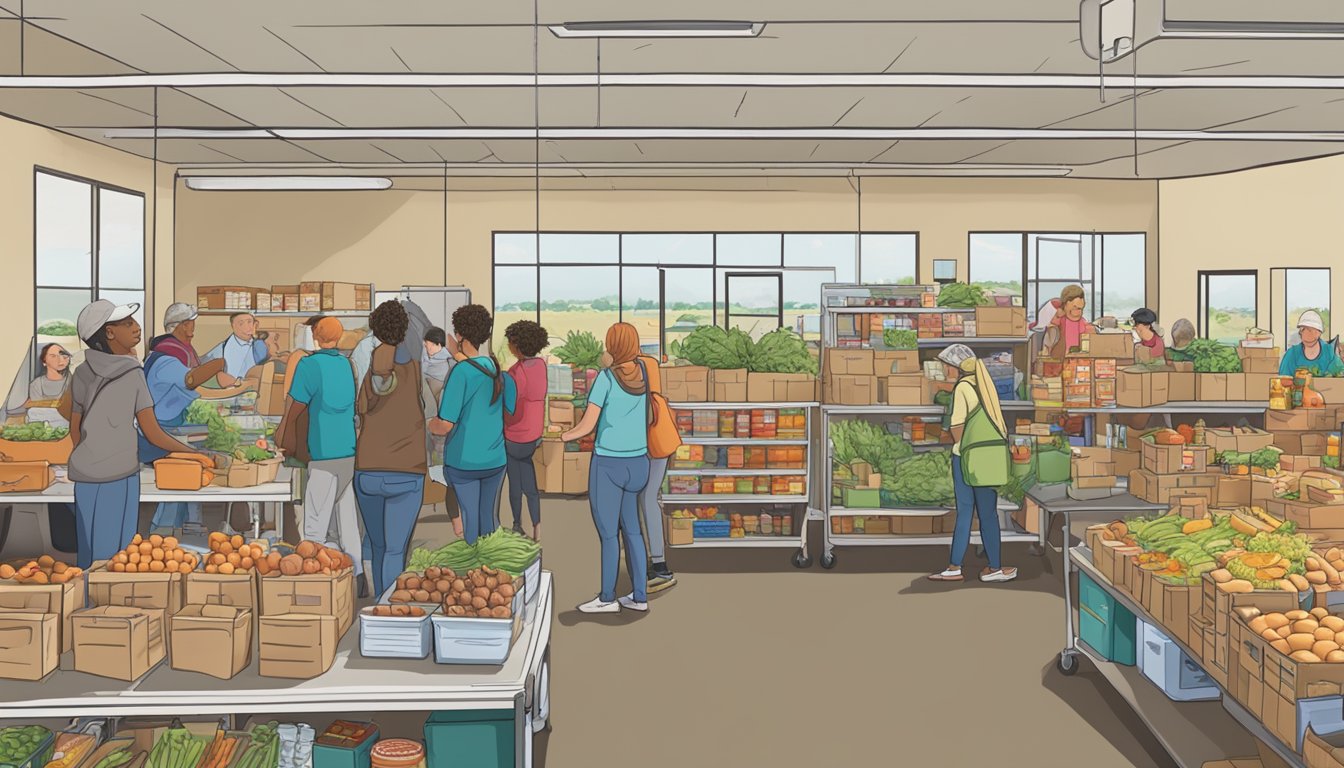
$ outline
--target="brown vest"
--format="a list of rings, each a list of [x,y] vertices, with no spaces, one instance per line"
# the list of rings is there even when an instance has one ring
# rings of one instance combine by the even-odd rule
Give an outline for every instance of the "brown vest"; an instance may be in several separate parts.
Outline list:
[[[379,395],[374,391],[371,371],[363,378],[358,395],[357,410],[361,417],[361,427],[357,442],[356,469],[366,471],[387,471],[423,474],[427,471],[426,430],[419,361],[414,359],[407,363],[393,365],[397,385],[389,395]]]

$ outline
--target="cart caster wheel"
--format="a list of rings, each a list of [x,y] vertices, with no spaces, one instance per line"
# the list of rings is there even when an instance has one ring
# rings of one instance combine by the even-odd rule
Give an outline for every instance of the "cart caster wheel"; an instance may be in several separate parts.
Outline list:
[[[1061,673],[1067,676],[1071,676],[1078,671],[1079,665],[1076,655],[1071,653],[1061,653],[1057,661],[1057,667]]]
[[[829,552],[822,555],[820,561],[821,566],[825,569],[833,569],[836,564],[836,558],[834,554]]]
[[[793,555],[792,560],[793,566],[800,569],[810,568],[813,562],[812,558],[806,555],[800,550]]]

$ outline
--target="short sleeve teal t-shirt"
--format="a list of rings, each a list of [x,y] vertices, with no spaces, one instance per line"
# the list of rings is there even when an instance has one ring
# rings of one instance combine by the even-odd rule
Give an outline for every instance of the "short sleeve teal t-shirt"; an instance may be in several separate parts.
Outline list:
[[[492,403],[494,382],[492,376],[467,361],[452,367],[444,387],[439,408],[439,418],[454,424],[444,448],[444,464],[455,469],[472,471],[498,469],[506,465],[504,436],[504,409],[512,413],[516,406],[516,386],[511,376],[500,374],[503,385],[501,396]],[[487,356],[470,359],[486,371],[498,373],[497,365]]]
[[[588,403],[602,408],[596,430],[594,451],[597,455],[619,458],[637,457],[647,454],[647,407],[644,395],[633,395],[627,392],[617,382],[608,368],[598,375],[589,394]]]
[[[296,402],[304,403],[309,409],[308,447],[313,461],[320,461],[355,457],[356,448],[355,412],[354,408],[356,391],[353,370],[349,361],[336,350],[321,350],[303,358],[297,365],[290,393]]]

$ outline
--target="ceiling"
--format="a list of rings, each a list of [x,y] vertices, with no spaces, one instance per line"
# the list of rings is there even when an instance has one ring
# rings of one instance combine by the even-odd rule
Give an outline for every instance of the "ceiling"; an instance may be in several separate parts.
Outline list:
[[[561,39],[546,28],[563,22],[659,20],[667,6],[582,0],[502,1],[473,5],[424,0],[377,4],[345,0],[239,1],[221,5],[163,0],[23,0],[0,0],[0,113],[203,173],[247,168],[358,167],[389,175],[518,175],[536,172],[561,175],[1040,175],[1103,178],[1165,178],[1209,174],[1344,152],[1344,40],[1161,39],[1105,69],[1105,82],[1079,45],[1078,4],[1059,0],[914,2],[693,0],[677,5],[678,18],[764,22],[760,37],[736,39]]]

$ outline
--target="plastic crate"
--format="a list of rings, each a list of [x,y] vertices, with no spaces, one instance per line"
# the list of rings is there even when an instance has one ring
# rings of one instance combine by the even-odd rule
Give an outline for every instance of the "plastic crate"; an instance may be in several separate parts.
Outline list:
[[[1096,583],[1086,573],[1079,573],[1079,638],[1108,661],[1131,666],[1136,663],[1137,637],[1136,617]]]
[[[312,768],[368,768],[371,764],[371,754],[373,746],[379,739],[379,729],[374,723],[339,721],[332,724],[332,729],[339,725],[367,729],[367,733],[361,741],[353,743],[345,739],[334,739],[326,732],[318,736],[312,747]]]
[[[1218,687],[1200,667],[1196,664],[1169,638],[1157,626],[1141,620],[1142,630],[1138,640],[1137,659],[1140,671],[1173,701],[1194,701],[1217,700],[1221,695]]]
[[[730,521],[710,520],[695,520],[693,526],[693,532],[696,539],[713,539],[730,538]]]
[[[522,576],[523,580],[523,590],[525,603],[529,604],[533,603],[538,593],[542,570],[542,555],[539,551],[536,559],[524,569]]]
[[[434,662],[441,664],[468,664],[503,665],[507,660],[516,634],[521,625],[525,606],[523,594],[516,592],[511,605],[513,619],[487,619],[447,616],[440,613],[430,617],[434,638]]]
[[[464,710],[460,711],[439,711],[431,713],[424,725],[427,766],[470,766],[484,768],[510,768],[517,764],[516,724],[511,710]]]
[[[424,659],[432,650],[431,616],[435,610],[428,610],[423,617],[392,617],[371,615],[372,607],[365,607],[359,612],[360,652],[362,656],[372,658]]]
[[[17,761],[0,761],[0,768],[43,768],[50,760],[54,751],[55,733],[45,728],[46,734],[45,738],[40,740],[36,749],[30,754],[21,760]],[[25,726],[16,726],[16,728],[0,730],[0,734],[12,730],[18,731]]]

